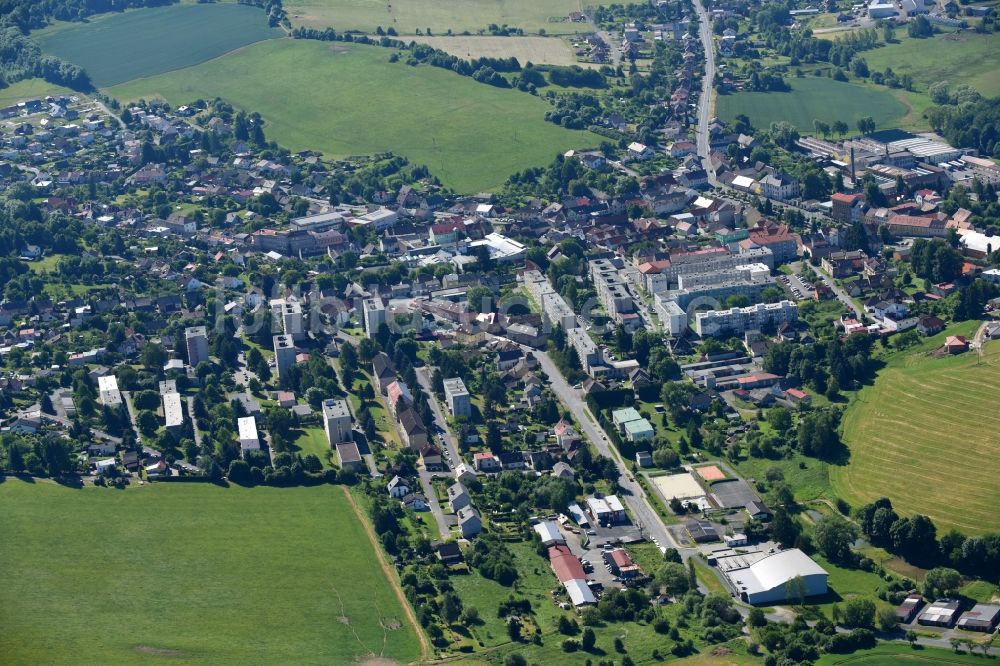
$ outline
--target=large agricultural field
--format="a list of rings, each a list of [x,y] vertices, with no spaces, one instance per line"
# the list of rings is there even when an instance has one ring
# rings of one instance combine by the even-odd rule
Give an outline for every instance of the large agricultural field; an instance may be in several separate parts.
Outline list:
[[[222,488],[200,484],[156,484],[119,491],[99,488],[69,489],[49,482],[9,480],[0,485],[0,562],[0,655],[10,664],[132,664],[166,660],[182,663],[243,664],[313,663],[406,663],[420,658],[420,643],[343,488],[331,486],[308,488]]]
[[[239,4],[186,4],[116,13],[99,16],[85,23],[61,23],[32,34],[43,50],[85,68],[95,86],[106,87],[143,77],[188,67],[252,43],[281,36],[282,30],[268,27],[266,16],[261,9]]]
[[[425,36],[415,38],[416,41],[428,44],[460,58],[469,59],[484,57],[501,58],[515,57],[522,65],[529,62],[536,64],[567,65],[578,64],[571,46],[561,38],[533,36],[518,37],[480,36]]]
[[[902,31],[897,31],[898,42],[859,54],[866,60],[871,71],[883,71],[890,66],[897,75],[908,74],[912,76],[918,90],[925,93],[929,86],[940,81],[946,81],[953,87],[959,84],[968,84],[986,97],[1000,96],[1000,34],[992,33],[985,35],[969,32],[940,34],[928,39],[915,39],[907,37]]]
[[[953,527],[968,534],[1000,531],[1000,519],[996,511],[1000,493],[990,461],[994,461],[1000,449],[996,434],[1000,421],[995,398],[1000,388],[1000,342],[987,342],[980,362],[975,352],[947,358],[931,358],[922,350],[895,356],[881,372],[873,385],[860,391],[843,421],[844,439],[852,453],[847,467],[829,467],[834,492],[857,505],[887,495],[901,516],[919,512],[931,517],[941,533]],[[970,336],[975,329],[965,325],[959,333]]]
[[[160,96],[175,105],[218,96],[238,106],[260,113],[265,118],[267,135],[292,150],[317,149],[332,157],[392,151],[428,168],[446,185],[464,193],[499,187],[510,173],[532,166],[543,166],[567,149],[597,146],[601,138],[591,133],[567,130],[543,120],[548,103],[529,94],[488,86],[439,68],[389,63],[390,51],[381,47],[299,40],[270,40],[197,66],[113,87],[108,93],[123,101]]]
[[[493,24],[522,28],[525,33],[537,33],[540,29],[553,34],[581,32],[590,27],[588,23],[579,23],[566,20],[570,12],[581,12],[586,5],[578,0],[396,0],[389,2],[382,0],[285,0],[284,6],[293,25],[320,27],[331,26],[338,30],[359,30],[373,32],[378,26],[391,27],[401,34],[412,35],[418,29],[424,32],[429,28],[434,35],[444,35],[450,30],[457,34],[468,32],[474,34]]]
[[[869,115],[875,119],[878,128],[894,127],[907,109],[886,89],[880,90],[837,81],[824,77],[804,77],[787,79],[792,90],[788,92],[743,92],[717,96],[717,113],[721,119],[730,122],[739,114],[746,114],[756,128],[766,128],[773,122],[788,121],[803,132],[812,132],[814,119],[831,123],[838,120],[846,122],[854,132],[856,120]]]

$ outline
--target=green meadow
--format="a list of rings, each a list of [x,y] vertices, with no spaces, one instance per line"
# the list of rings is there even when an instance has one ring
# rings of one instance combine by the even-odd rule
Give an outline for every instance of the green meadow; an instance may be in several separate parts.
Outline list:
[[[601,138],[590,132],[567,130],[543,120],[549,105],[539,98],[516,91],[492,87],[439,68],[388,62],[391,51],[382,47],[298,40],[271,40],[196,66],[110,88],[108,92],[121,101],[160,97],[175,105],[217,96],[264,117],[268,136],[292,150],[317,149],[332,157],[392,151],[428,168],[446,185],[465,193],[498,187],[514,171],[547,164],[566,149],[598,146]]]
[[[202,484],[155,484],[118,490],[90,487],[75,490],[44,481],[6,480],[0,486],[0,653],[7,664],[137,664],[162,662],[221,664],[348,664],[379,657],[404,664],[420,657],[420,644],[342,487],[228,489]]]
[[[878,128],[894,128],[907,109],[886,89],[879,89],[835,81],[829,78],[808,76],[801,78],[788,78],[791,92],[741,92],[717,96],[716,106],[719,117],[729,123],[739,114],[747,115],[756,128],[767,128],[772,122],[785,121],[790,122],[802,132],[813,132],[813,122],[817,119],[831,124],[838,120],[846,122],[854,133],[857,119],[868,116],[874,117]]]
[[[261,9],[239,4],[184,4],[101,15],[86,22],[60,23],[32,34],[44,51],[80,66],[87,70],[95,87],[111,86],[138,78],[189,67],[255,42],[283,36],[282,30],[268,27],[266,16]]]
[[[919,512],[932,518],[941,534],[951,528],[970,534],[1000,531],[996,509],[1000,493],[991,464],[1000,449],[995,433],[1000,424],[995,397],[1000,389],[1000,342],[986,343],[981,361],[975,352],[943,358],[928,357],[924,348],[892,357],[873,385],[860,390],[843,419],[843,440],[851,448],[848,466],[828,468],[834,493],[857,505],[886,495],[902,516]],[[973,336],[977,322],[970,322],[948,333]],[[934,343],[944,343],[944,334],[934,337]]]
[[[570,12],[582,11],[582,5],[576,0],[396,0],[389,2],[374,0],[285,0],[284,5],[293,24],[317,27],[331,26],[338,30],[359,30],[373,32],[377,26],[391,27],[401,34],[415,34],[417,29],[426,32],[428,27],[434,35],[444,35],[450,30],[457,35],[467,31],[475,34],[493,24],[522,28],[527,33],[537,33],[540,29],[559,34],[584,31],[590,24],[564,21]]]

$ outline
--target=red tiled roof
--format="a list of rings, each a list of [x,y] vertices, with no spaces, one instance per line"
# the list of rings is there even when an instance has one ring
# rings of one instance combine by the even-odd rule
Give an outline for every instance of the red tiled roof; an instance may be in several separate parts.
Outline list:
[[[557,578],[563,583],[572,580],[586,580],[586,575],[579,559],[574,555],[566,545],[555,545],[548,549],[550,564]]]

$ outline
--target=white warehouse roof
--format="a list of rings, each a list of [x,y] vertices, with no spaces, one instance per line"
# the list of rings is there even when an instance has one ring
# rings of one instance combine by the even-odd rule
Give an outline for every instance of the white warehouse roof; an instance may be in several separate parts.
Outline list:
[[[596,599],[592,591],[584,580],[572,579],[565,582],[564,586],[570,598],[571,602],[574,606],[579,606],[596,603]]]
[[[786,599],[784,586],[792,579],[800,577],[806,582],[806,596],[826,593],[828,573],[800,549],[789,549],[763,557],[744,568],[728,571],[727,576],[731,582],[750,603],[777,601]]]
[[[534,529],[539,535],[543,544],[547,546],[557,543],[564,543],[565,541],[554,522],[550,521],[542,521],[534,525]]]

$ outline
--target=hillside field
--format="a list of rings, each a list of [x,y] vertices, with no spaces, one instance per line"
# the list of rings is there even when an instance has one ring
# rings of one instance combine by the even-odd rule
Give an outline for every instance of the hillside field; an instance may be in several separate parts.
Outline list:
[[[483,36],[433,36],[429,37],[416,37],[415,41],[428,44],[460,58],[469,59],[485,57],[500,58],[515,57],[523,65],[529,62],[536,64],[567,65],[578,64],[573,51],[567,42],[560,38],[535,36],[513,37]]]
[[[996,460],[1000,445],[996,433],[1000,423],[995,401],[1000,387],[1000,342],[986,342],[981,364],[975,352],[944,358],[932,358],[921,350],[896,355],[880,373],[874,384],[861,390],[844,416],[843,437],[850,449],[850,463],[845,467],[830,466],[830,479],[835,493],[856,505],[884,496],[889,497],[900,515],[923,513],[932,518],[941,534],[952,527],[969,534],[1000,531],[1000,519],[995,508],[1000,500],[1000,486],[996,482]],[[974,325],[964,324],[960,333],[971,337],[975,330]],[[941,344],[942,336],[933,339]]]
[[[413,35],[418,28],[425,33],[429,27],[434,35],[445,35],[449,29],[458,34],[465,32],[476,33],[492,24],[519,27],[526,33],[536,34],[541,28],[554,35],[587,31],[590,23],[575,23],[564,20],[570,12],[583,10],[585,4],[577,0],[395,0],[389,3],[382,0],[285,0],[284,6],[293,25],[320,27],[330,26],[338,30],[358,30],[373,32],[377,26],[390,27],[405,35]]]
[[[232,664],[353,663],[377,656],[405,664],[420,657],[418,640],[342,487],[286,488],[221,488],[204,484],[155,484],[121,490],[98,488],[70,489],[45,481],[8,480],[0,485],[0,562],[0,653],[9,664],[94,664],[191,663]]]
[[[787,121],[794,125],[802,132],[813,133],[813,122],[818,119],[830,123],[841,119],[849,125],[852,132],[856,131],[856,120],[869,115],[875,119],[877,127],[881,129],[894,127],[907,109],[887,90],[879,90],[837,81],[824,77],[787,78],[792,90],[788,92],[742,92],[717,96],[717,116],[730,123],[738,114],[746,114],[756,128],[767,128],[772,122]]]
[[[381,47],[300,40],[269,40],[195,67],[113,87],[107,92],[122,101],[159,96],[175,105],[218,96],[265,117],[267,135],[292,150],[316,149],[332,157],[393,151],[427,167],[446,185],[464,193],[499,187],[510,174],[528,167],[546,165],[566,149],[599,146],[601,138],[589,132],[567,130],[543,120],[548,103],[526,93],[489,86],[440,68],[388,62],[392,51]]]
[[[903,30],[897,30],[897,42],[858,55],[865,59],[871,71],[883,71],[890,66],[897,75],[908,74],[912,76],[918,90],[926,93],[927,87],[940,81],[947,81],[953,87],[959,84],[968,84],[987,97],[1000,96],[1000,34],[994,33],[983,35],[970,32],[941,34],[927,39],[908,38]]]
[[[87,70],[95,87],[106,87],[143,77],[192,66],[249,44],[284,35],[281,30],[268,27],[266,16],[261,9],[239,4],[188,4],[137,10],[103,15],[82,23],[61,23],[32,34],[44,51],[80,66]]]

